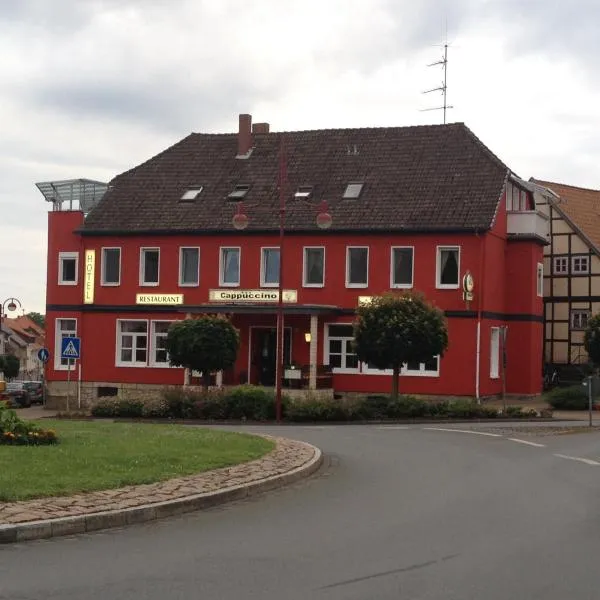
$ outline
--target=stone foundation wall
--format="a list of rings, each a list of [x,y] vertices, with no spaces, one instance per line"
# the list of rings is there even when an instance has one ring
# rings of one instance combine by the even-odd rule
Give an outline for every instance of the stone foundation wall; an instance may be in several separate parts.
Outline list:
[[[115,383],[107,382],[81,382],[80,397],[78,401],[78,384],[72,381],[69,386],[64,380],[57,382],[48,382],[47,387],[46,405],[49,409],[58,410],[89,410],[101,400],[113,397],[120,399],[148,401],[161,398],[162,394],[169,387],[164,385]],[[310,390],[283,389],[282,394],[295,398],[311,397],[326,398],[334,398],[334,389]],[[187,390],[200,392],[203,388],[195,386],[186,386]],[[181,386],[171,386],[175,389]],[[223,386],[226,388],[235,386]]]
[[[67,403],[70,410],[88,410],[104,398],[116,397],[120,399],[133,399],[145,401],[160,398],[162,393],[166,386],[162,385],[116,383],[108,382],[81,382],[80,396],[78,400],[78,388],[77,383],[68,384],[63,381],[58,382],[48,382],[46,400],[48,408],[58,410],[67,410]]]

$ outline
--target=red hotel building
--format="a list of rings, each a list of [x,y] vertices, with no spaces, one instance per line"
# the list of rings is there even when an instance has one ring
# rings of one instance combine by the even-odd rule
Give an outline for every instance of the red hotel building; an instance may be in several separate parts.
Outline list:
[[[540,393],[543,337],[543,246],[548,243],[547,218],[535,211],[535,198],[545,189],[517,178],[463,123],[446,125],[302,131],[285,133],[287,172],[284,253],[285,363],[310,374],[302,383],[309,389],[319,386],[318,374],[328,365],[334,392],[388,392],[391,375],[358,362],[352,348],[352,323],[359,300],[392,290],[417,289],[446,312],[449,330],[449,350],[425,364],[406,364],[399,383],[403,393],[476,397],[499,396],[503,386],[510,395],[531,395]],[[49,216],[47,291],[47,337],[52,355],[46,370],[50,404],[64,404],[70,378],[70,397],[86,406],[105,395],[152,396],[165,386],[195,383],[184,369],[169,366],[164,348],[165,333],[172,321],[204,313],[226,313],[240,332],[241,347],[236,367],[217,376],[218,383],[275,385],[275,334],[279,256],[279,157],[281,133],[270,132],[268,123],[251,125],[251,115],[240,115],[238,134],[192,134],[142,164],[114,178],[109,184],[83,180],[39,183],[38,187],[54,207]],[[81,337],[81,360],[69,367],[60,357],[60,338],[70,335]],[[321,201],[326,201],[334,223],[324,232],[314,222]],[[241,200],[250,225],[240,232],[231,223]],[[467,303],[462,295],[465,274],[473,275],[473,298]],[[506,369],[502,360],[505,333]]]

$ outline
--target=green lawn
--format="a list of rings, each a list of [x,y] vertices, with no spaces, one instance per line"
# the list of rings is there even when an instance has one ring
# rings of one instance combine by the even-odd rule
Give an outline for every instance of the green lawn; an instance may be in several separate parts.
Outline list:
[[[253,460],[271,451],[274,446],[272,442],[255,436],[184,426],[81,421],[52,421],[44,419],[38,423],[44,428],[55,429],[61,442],[53,446],[0,446],[0,501],[10,501],[121,487],[125,485],[148,483],[191,474]]]

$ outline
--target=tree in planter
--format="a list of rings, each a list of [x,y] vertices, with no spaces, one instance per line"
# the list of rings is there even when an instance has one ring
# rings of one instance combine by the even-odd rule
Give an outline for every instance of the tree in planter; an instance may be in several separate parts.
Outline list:
[[[600,367],[600,313],[592,317],[588,320],[588,324],[584,334],[584,346],[587,353],[596,370]]]
[[[4,377],[9,380],[12,379],[18,375],[20,370],[20,363],[19,359],[15,355],[7,354],[0,357],[0,372],[4,372]]]
[[[357,310],[357,319],[354,325],[355,346],[358,359],[380,369],[393,369],[392,396],[395,400],[398,396],[399,376],[403,363],[414,362],[423,363],[438,355],[442,356],[448,345],[448,338],[446,320],[442,312],[427,301],[422,294],[408,292],[401,294],[388,293],[372,299],[370,303],[360,306]]]
[[[239,348],[239,333],[227,319],[215,316],[203,316],[196,319],[188,319],[174,323],[169,329],[166,340],[166,347],[171,365],[185,367],[189,369],[202,372],[203,387],[207,392],[210,382],[210,377],[213,372],[226,369],[234,365]]]

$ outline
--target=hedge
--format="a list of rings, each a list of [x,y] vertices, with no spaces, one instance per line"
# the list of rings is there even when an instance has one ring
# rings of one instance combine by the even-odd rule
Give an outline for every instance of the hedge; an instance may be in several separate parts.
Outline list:
[[[488,419],[502,416],[498,409],[468,400],[432,402],[409,396],[400,396],[396,401],[385,395],[373,395],[365,397],[346,397],[334,399],[323,396],[316,392],[307,392],[303,398],[290,398],[283,394],[282,399],[282,413],[284,420],[291,422],[318,422],[322,421],[339,422],[423,419]],[[273,392],[257,386],[242,385],[228,390],[194,391],[178,388],[165,389],[160,399],[145,402],[112,398],[101,401],[92,410],[92,415],[99,417],[109,417],[191,419],[214,421],[234,420],[267,421],[275,419],[275,397]],[[538,413],[518,407],[508,407],[505,416],[513,418],[534,417]]]
[[[558,410],[587,410],[589,405],[588,394],[588,388],[580,384],[562,388],[557,387],[545,395],[545,398],[552,408]]]

